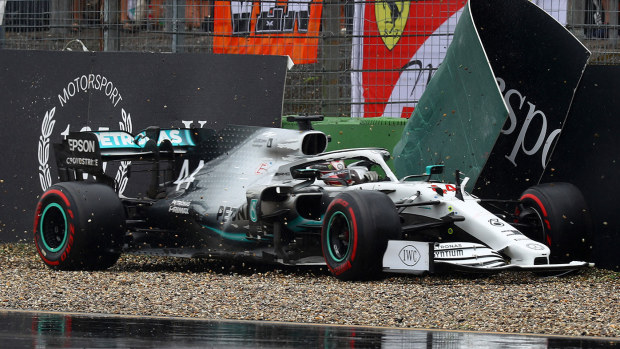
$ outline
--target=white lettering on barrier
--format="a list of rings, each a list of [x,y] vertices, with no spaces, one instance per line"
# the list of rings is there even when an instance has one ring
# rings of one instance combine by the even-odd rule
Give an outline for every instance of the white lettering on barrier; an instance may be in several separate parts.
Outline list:
[[[67,83],[67,87],[63,88],[62,93],[58,95],[58,99],[62,108],[67,103],[70,98],[81,92],[86,92],[89,90],[96,90],[103,91],[115,107],[117,106],[119,102],[123,99],[122,96],[113,82],[107,79],[106,77],[99,74],[84,74]]]
[[[515,143],[510,154],[504,156],[517,168],[517,163],[516,158],[521,150],[525,155],[532,156],[538,153],[542,146],[541,159],[541,164],[543,169],[545,168],[548,160],[550,150],[553,143],[557,138],[561,132],[560,128],[553,130],[547,134],[547,126],[548,124],[546,115],[541,111],[536,109],[536,105],[528,102],[529,109],[528,113],[524,120]],[[509,111],[509,119],[510,123],[507,129],[502,129],[501,133],[505,135],[511,135],[516,129],[519,122],[515,113],[515,110],[511,104],[511,96],[517,96],[519,101],[517,110],[521,110],[527,98],[518,91],[514,89],[510,89],[504,93],[504,99]],[[536,132],[536,130],[530,130],[530,124],[537,116],[541,119],[541,124],[535,144],[529,150],[525,143],[525,138],[528,132]],[[497,78],[498,85],[502,94],[506,89],[506,85],[503,79]]]
[[[82,74],[68,83],[64,89],[57,96],[61,108],[65,107],[70,98],[81,92],[88,92],[88,90],[95,90],[102,91],[112,103],[113,107],[117,107],[123,98],[119,91],[110,80],[100,74]],[[38,161],[39,177],[42,190],[47,190],[52,184],[52,178],[49,163],[50,139],[54,130],[54,126],[57,121],[54,117],[57,110],[56,105],[46,112],[41,125],[41,135],[38,140]],[[118,193],[122,194],[125,190],[128,179],[127,174],[131,161],[121,161],[114,180],[118,186]],[[119,125],[121,130],[132,133],[132,123],[130,114],[123,108],[121,108],[121,115],[122,119]],[[65,140],[70,132],[70,125],[69,123],[61,134]],[[86,126],[79,131],[91,131],[90,127]],[[101,163],[104,173],[106,169],[106,162]],[[108,127],[100,127],[99,131],[108,130]],[[89,176],[86,172],[83,175],[85,179]]]
[[[191,127],[194,122],[194,120],[183,120],[180,122],[182,122],[185,128],[191,128]],[[202,129],[207,122],[208,121],[203,121],[199,120],[200,121],[197,121],[200,126]]]

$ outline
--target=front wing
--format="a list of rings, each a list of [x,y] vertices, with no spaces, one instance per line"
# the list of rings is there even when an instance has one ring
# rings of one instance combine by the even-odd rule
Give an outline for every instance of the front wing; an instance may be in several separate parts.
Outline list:
[[[398,240],[390,240],[383,258],[383,268],[384,272],[413,274],[418,275],[435,271],[435,269],[446,269],[480,273],[490,273],[508,270],[521,270],[546,272],[578,270],[592,265],[586,262],[576,261],[560,264],[522,265],[510,264],[497,252],[481,244],[464,242],[452,243],[435,243]]]

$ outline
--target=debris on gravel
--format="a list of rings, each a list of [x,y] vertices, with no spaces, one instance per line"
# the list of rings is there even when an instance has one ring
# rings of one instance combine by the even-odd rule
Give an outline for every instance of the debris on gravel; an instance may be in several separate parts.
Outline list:
[[[9,309],[202,318],[279,321],[310,323],[507,332],[583,336],[620,337],[620,272],[591,268],[561,276],[542,276],[529,272],[505,272],[488,275],[447,274],[422,276],[386,275],[383,279],[365,282],[343,282],[331,277],[324,267],[289,267],[208,260],[128,255],[123,255],[116,265],[105,271],[56,271],[48,268],[40,261],[33,244],[0,244],[0,309]]]

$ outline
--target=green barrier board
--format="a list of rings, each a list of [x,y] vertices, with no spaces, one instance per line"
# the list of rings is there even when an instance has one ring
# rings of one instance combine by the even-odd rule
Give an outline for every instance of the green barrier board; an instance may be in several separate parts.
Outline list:
[[[313,123],[314,129],[321,131],[331,137],[331,141],[328,145],[327,151],[329,151],[352,148],[371,147],[377,147],[384,148],[392,152],[395,146],[399,141],[406,123],[407,119],[381,118],[367,118],[329,117],[322,121]],[[283,117],[282,128],[294,129],[298,128],[297,123],[285,121],[287,117]],[[391,160],[387,162],[393,169],[393,161]]]

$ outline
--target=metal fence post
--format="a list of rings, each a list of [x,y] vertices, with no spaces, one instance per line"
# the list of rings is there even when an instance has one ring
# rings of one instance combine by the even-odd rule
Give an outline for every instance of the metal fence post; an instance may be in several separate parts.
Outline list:
[[[184,44],[184,36],[183,34],[185,26],[185,0],[173,0],[172,11],[172,44],[171,51],[174,53],[182,52]]]
[[[104,7],[103,46],[102,51],[120,51],[120,15],[120,0],[104,0]]]
[[[609,15],[608,23],[609,27],[608,34],[609,39],[614,40],[618,40],[618,11],[619,9],[618,4],[618,0],[609,0],[608,4],[610,8],[606,10],[606,15]]]
[[[585,5],[583,1],[579,0],[568,0],[567,17],[567,27],[577,38],[581,40],[585,39],[584,27],[585,23]]]
[[[71,2],[63,0],[50,0],[50,33],[55,35],[64,34],[68,33],[69,29],[71,26],[72,17],[71,8]]]
[[[327,117],[339,116],[338,105],[339,96],[338,73],[341,60],[344,58],[340,51],[341,47],[340,28],[340,5],[338,0],[326,0],[324,3],[322,28],[322,54],[321,58],[322,64],[322,105],[322,114]]]

